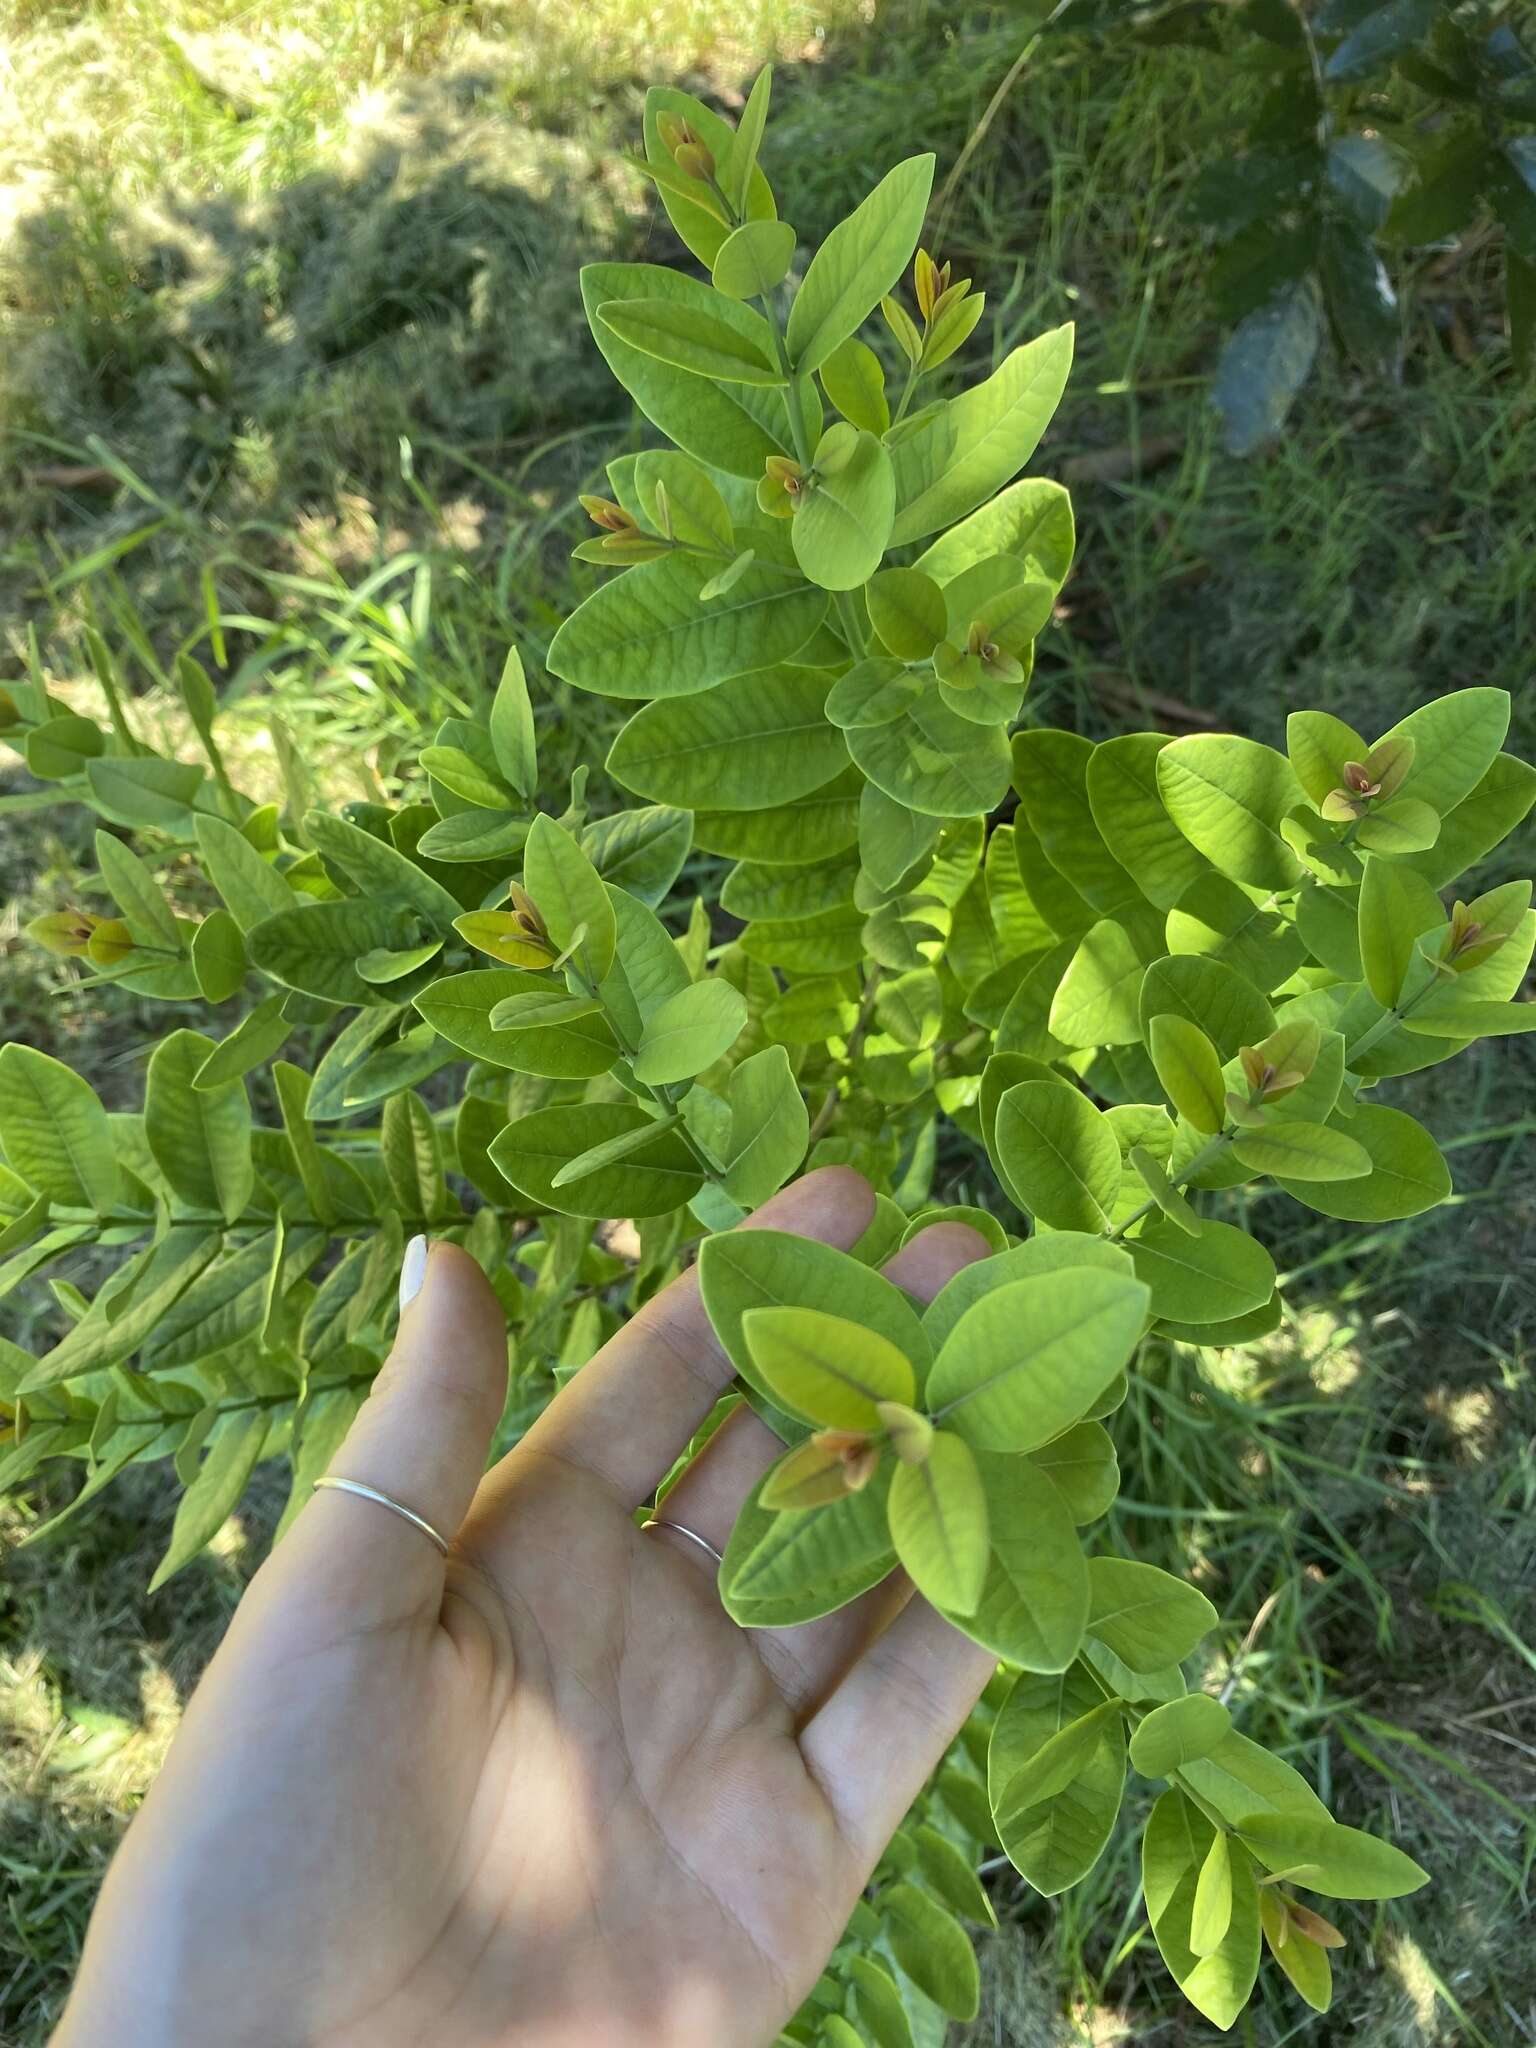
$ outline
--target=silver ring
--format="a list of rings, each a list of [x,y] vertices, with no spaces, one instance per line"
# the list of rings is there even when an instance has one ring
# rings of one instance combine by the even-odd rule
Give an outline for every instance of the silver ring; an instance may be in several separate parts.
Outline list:
[[[642,1532],[654,1528],[664,1528],[683,1536],[701,1548],[719,1565],[723,1565],[723,1555],[703,1537],[693,1530],[673,1521],[668,1521],[652,1516],[641,1524]]]
[[[331,1489],[346,1492],[384,1507],[409,1523],[424,1534],[446,1558],[451,1547],[440,1533],[426,1519],[386,1494],[364,1483],[337,1476],[324,1476],[314,1481],[314,1490]]]

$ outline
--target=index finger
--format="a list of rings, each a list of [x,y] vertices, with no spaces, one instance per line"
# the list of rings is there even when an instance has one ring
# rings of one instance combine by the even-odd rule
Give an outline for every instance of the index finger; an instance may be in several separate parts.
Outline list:
[[[734,1376],[734,1367],[716,1339],[701,1299],[696,1271],[690,1270],[652,1300],[588,1363],[531,1428],[511,1456],[544,1455],[577,1465],[607,1484],[629,1509],[648,1499]],[[780,1192],[747,1219],[747,1227],[778,1229],[847,1249],[863,1234],[874,1214],[874,1194],[862,1176],[847,1167],[819,1168]]]

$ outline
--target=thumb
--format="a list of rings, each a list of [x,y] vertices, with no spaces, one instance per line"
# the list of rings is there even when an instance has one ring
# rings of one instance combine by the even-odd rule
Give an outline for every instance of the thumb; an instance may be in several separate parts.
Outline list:
[[[394,1346],[326,1475],[356,1482],[388,1497],[453,1542],[484,1471],[491,1438],[505,1403],[508,1363],[505,1317],[498,1298],[474,1259],[451,1243],[413,1238],[407,1246],[401,1275],[401,1316]],[[444,1558],[423,1530],[374,1500],[326,1488],[309,1501],[282,1548],[305,1552],[313,1542],[330,1560],[320,1575],[333,1583],[361,1572],[372,1587],[397,1586],[405,1605],[441,1592]]]

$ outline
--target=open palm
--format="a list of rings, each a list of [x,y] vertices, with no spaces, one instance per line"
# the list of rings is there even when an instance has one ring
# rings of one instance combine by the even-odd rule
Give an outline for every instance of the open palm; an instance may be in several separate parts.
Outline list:
[[[109,1878],[57,2048],[102,2042],[314,2044],[623,2048],[761,2048],[818,1976],[880,1851],[984,1684],[992,1661],[895,1580],[826,1620],[789,1630],[743,1632],[720,1607],[713,1558],[679,1526],[722,1548],[743,1497],[779,1446],[748,1410],[731,1418],[666,1498],[658,1528],[634,1519],[730,1377],[689,1276],[657,1298],[576,1377],[518,1448],[480,1478],[504,1383],[503,1314],[472,1260],[438,1246],[387,1366],[333,1466],[407,1503],[456,1540],[446,1563],[422,1533],[378,1506],[335,1491],[317,1495],[255,1581]],[[871,1194],[856,1174],[829,1168],[788,1189],[754,1220],[848,1245],[870,1220]],[[985,1246],[953,1224],[925,1232],[886,1270],[923,1299]]]

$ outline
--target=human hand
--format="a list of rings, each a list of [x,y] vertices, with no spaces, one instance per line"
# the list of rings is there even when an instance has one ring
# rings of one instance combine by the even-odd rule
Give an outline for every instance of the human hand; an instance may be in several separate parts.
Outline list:
[[[689,1274],[648,1304],[562,1391],[519,1445],[481,1477],[505,1390],[505,1317],[474,1261],[448,1244],[434,1246],[390,1357],[332,1467],[408,1505],[454,1541],[446,1561],[423,1533],[381,1506],[335,1490],[317,1493],[254,1580],[108,1877],[55,2047],[386,2048],[762,2048],[813,1985],[882,1849],[979,1694],[994,1663],[896,1578],[835,1615],[791,1630],[742,1631],[720,1607],[714,1560],[689,1538],[634,1520],[731,1377]],[[722,1427],[667,1498],[662,1515],[722,1550],[743,1498],[782,1446],[745,1408]],[[871,1190],[849,1169],[815,1171],[768,1203],[752,1221],[850,1246],[872,1218]],[[964,1225],[926,1230],[885,1271],[923,1301],[987,1247]]]

